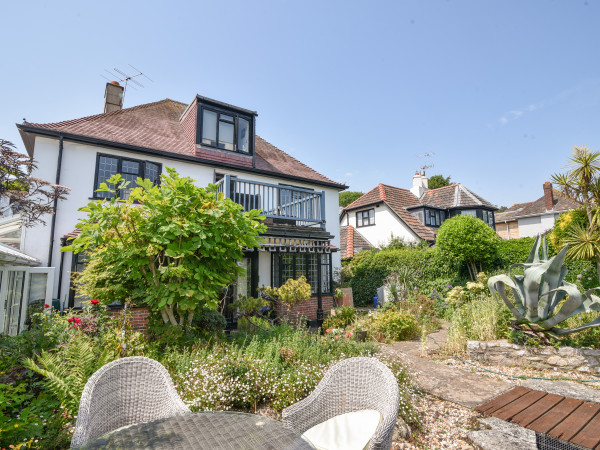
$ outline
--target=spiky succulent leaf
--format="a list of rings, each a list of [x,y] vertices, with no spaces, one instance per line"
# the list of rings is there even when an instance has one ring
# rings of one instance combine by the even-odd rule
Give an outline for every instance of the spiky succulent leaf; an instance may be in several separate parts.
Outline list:
[[[540,240],[541,239],[539,235],[538,235],[530,252],[528,258],[526,262],[528,264],[530,264],[539,262],[539,258]]]
[[[501,298],[517,320],[521,321],[525,320],[525,309],[523,303],[523,298],[521,294],[521,291],[515,282],[509,277],[506,275],[503,274],[491,277],[488,279],[488,287],[492,295],[496,295]],[[515,295],[515,299],[516,307],[508,298],[505,291],[506,286],[509,286],[513,291]]]
[[[564,262],[567,251],[567,245],[558,254],[539,267],[547,266],[542,282],[540,294],[552,291],[552,294],[540,296],[538,308],[538,315],[543,320],[547,319],[550,308],[554,309],[557,304],[566,295],[560,291],[553,291],[563,284],[564,278],[568,271],[564,266]]]

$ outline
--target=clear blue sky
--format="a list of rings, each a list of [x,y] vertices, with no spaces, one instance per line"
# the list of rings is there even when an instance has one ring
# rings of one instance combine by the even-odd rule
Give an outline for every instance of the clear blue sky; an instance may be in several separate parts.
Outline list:
[[[2,76],[0,86],[0,136],[23,146],[14,124],[25,118],[33,122],[54,122],[103,112],[104,69],[138,67],[155,81],[144,82],[146,89],[127,91],[125,107],[167,98],[188,102],[197,93],[259,112],[256,133],[332,179],[348,184],[351,190],[368,190],[380,182],[409,189],[414,171],[424,162],[416,155],[435,152],[428,174],[441,173],[452,177],[493,203],[504,206],[541,197],[543,182],[565,165],[574,144],[600,149],[600,2],[596,0],[549,1],[517,0],[477,1],[434,0],[353,2],[349,1],[253,1],[203,2],[63,1],[42,2],[7,1],[0,3]]]

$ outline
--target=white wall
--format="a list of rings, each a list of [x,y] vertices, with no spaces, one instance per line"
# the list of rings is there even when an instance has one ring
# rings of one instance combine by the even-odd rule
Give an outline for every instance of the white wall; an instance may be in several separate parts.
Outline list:
[[[362,227],[356,227],[356,213],[364,210],[371,209],[371,207],[356,211],[352,211],[344,216],[344,225],[352,225],[368,242],[374,246],[382,246],[387,245],[390,241],[392,236],[400,238],[408,242],[417,242],[420,240],[410,228],[400,220],[396,214],[385,204],[375,207],[375,225]]]
[[[196,185],[203,187],[214,181],[215,168],[188,162],[156,157],[140,153],[117,150],[73,142],[64,140],[60,184],[69,187],[71,190],[66,200],[60,202],[57,207],[52,260],[48,262],[51,216],[45,218],[47,225],[38,226],[25,230],[24,245],[23,252],[42,260],[42,266],[56,267],[53,299],[58,296],[59,263],[61,258],[60,247],[60,238],[74,230],[79,219],[85,215],[77,210],[89,202],[93,195],[97,153],[102,153],[161,163],[164,174],[166,167],[172,167],[182,176],[188,176],[196,180]],[[267,182],[273,184],[284,183],[325,192],[326,212],[326,228],[329,233],[335,236],[332,240],[332,244],[340,248],[338,212],[339,203],[337,190],[289,180],[233,170],[218,168],[217,172],[230,174],[244,179]],[[33,175],[50,182],[55,183],[59,143],[58,139],[36,137],[34,157],[38,163],[38,168]],[[259,285],[270,285],[270,253],[260,251],[259,260]],[[68,298],[69,274],[71,266],[71,254],[65,254],[64,260],[61,300],[65,306]],[[336,251],[333,255],[333,270],[341,267],[340,253]]]
[[[534,237],[547,231],[554,227],[555,220],[558,214],[550,213],[539,216],[529,217],[518,219],[519,237]]]

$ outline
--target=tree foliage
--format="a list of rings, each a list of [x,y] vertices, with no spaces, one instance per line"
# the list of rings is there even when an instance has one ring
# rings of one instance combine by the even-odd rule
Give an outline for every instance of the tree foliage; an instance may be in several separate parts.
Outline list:
[[[128,183],[118,174],[109,179],[110,188],[103,182],[99,190],[113,193],[112,199],[95,200],[79,210],[88,214],[77,224],[82,233],[63,251],[88,252],[90,263],[79,277],[78,286],[82,293],[108,304],[116,300],[145,304],[155,311],[160,311],[164,322],[176,326],[191,323],[195,311],[201,308],[216,309],[224,287],[236,281],[238,275],[244,275],[244,269],[237,264],[243,257],[244,248],[255,248],[260,242],[259,233],[265,230],[259,210],[244,212],[241,206],[217,193],[214,184],[205,189],[195,186],[190,178],[182,178],[172,168],[167,168],[167,173],[161,175],[161,186],[153,186],[151,181],[138,178],[127,200],[118,199],[117,193],[127,188]]]
[[[481,220],[475,217],[463,215],[459,215],[447,220],[443,222],[439,229],[437,236],[437,246],[442,254],[446,257],[460,264],[466,264],[472,279],[475,280],[477,273],[483,271],[483,266],[491,264],[498,258],[499,238],[492,228],[487,225]]]
[[[54,214],[54,202],[65,199],[69,189],[63,186],[52,184],[48,182],[31,176],[32,171],[37,168],[37,163],[26,155],[17,152],[14,144],[0,138],[0,198],[8,198],[8,203],[0,209],[0,215],[10,208],[19,213],[23,226],[29,227],[39,223],[44,224],[43,216],[47,214]]]
[[[429,189],[434,189],[451,185],[452,183],[450,176],[446,177],[440,174],[438,174],[430,177],[428,181],[428,185]]]
[[[552,176],[553,183],[557,185],[563,195],[582,204],[585,210],[588,224],[575,223],[568,228],[563,243],[569,245],[567,256],[572,259],[591,259],[596,261],[597,272],[600,276],[600,175],[600,152],[591,151],[586,147],[579,147],[575,146],[565,173],[556,174]]]
[[[339,195],[339,206],[341,207],[345,207],[352,203],[354,201],[361,197],[363,194],[362,192],[348,191],[344,191],[346,192],[341,192]]]

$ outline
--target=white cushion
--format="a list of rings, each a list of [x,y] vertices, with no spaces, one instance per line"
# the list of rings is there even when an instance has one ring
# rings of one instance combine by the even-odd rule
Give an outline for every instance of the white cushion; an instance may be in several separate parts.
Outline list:
[[[382,415],[377,410],[361,410],[336,416],[307,430],[301,437],[319,450],[361,450],[367,447],[375,431],[382,419]]]

